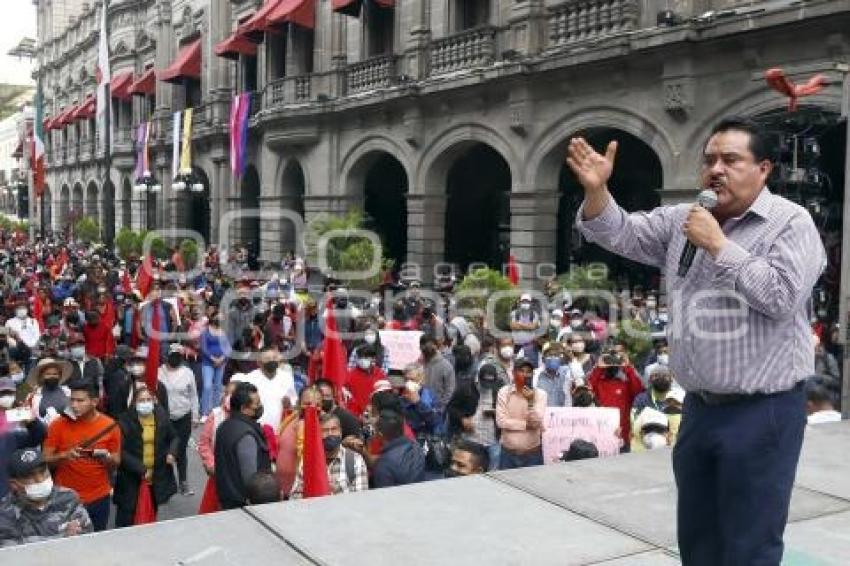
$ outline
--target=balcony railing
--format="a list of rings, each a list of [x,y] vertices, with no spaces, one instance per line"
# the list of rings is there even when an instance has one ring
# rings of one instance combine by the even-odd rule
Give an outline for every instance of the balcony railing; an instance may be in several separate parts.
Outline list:
[[[397,57],[390,55],[383,55],[350,65],[346,68],[346,85],[348,94],[354,94],[386,88],[396,83],[397,75]]]
[[[493,26],[487,26],[465,31],[448,37],[435,40],[431,46],[430,59],[431,75],[438,75],[471,68],[486,66],[492,64],[495,58],[496,30]]]
[[[640,9],[637,0],[571,0],[558,6],[551,7],[547,18],[548,30],[548,47],[555,48],[586,41],[590,41],[635,29]]]
[[[266,108],[288,104],[295,104],[308,102],[311,98],[311,75],[304,75],[293,77],[286,77],[273,81],[268,84],[262,97],[262,101]]]

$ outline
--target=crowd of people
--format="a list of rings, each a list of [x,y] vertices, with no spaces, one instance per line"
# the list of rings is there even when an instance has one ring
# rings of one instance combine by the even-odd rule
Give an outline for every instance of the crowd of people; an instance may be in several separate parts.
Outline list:
[[[257,269],[256,261],[243,249],[229,255],[210,248],[195,270],[187,270],[178,252],[164,262],[143,258],[119,259],[105,249],[55,240],[26,242],[3,234],[0,255],[0,545],[10,545],[138,524],[142,499],[149,500],[153,514],[173,497],[205,490],[201,512],[310,496],[304,459],[311,413],[316,416],[331,495],[543,463],[542,438],[546,407],[611,407],[618,410],[622,452],[653,449],[675,445],[685,395],[669,367],[665,330],[668,320],[662,296],[640,290],[619,296],[621,315],[646,324],[652,336],[652,351],[635,360],[603,314],[550,289],[551,311],[530,294],[520,293],[504,332],[497,332],[481,317],[463,317],[451,311],[451,299],[437,300],[416,281],[407,281],[401,293],[396,281],[375,290],[371,300],[356,305],[347,289],[328,279],[310,288],[306,261],[290,254],[263,280],[242,276]],[[836,420],[840,374],[823,329],[814,328],[819,374],[807,384],[812,423]],[[391,353],[380,337],[383,330],[418,331],[419,359],[400,368],[391,366]],[[343,376],[330,375],[328,317],[332,316],[346,365]],[[197,454],[209,479],[206,485],[192,485],[187,470],[192,434],[197,427]],[[571,460],[597,456],[595,445],[578,438],[561,458]]]

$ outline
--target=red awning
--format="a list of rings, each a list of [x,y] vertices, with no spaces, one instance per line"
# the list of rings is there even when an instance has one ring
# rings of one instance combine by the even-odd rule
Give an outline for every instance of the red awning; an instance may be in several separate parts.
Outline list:
[[[262,42],[265,31],[270,31],[274,28],[267,21],[270,14],[283,3],[283,0],[267,0],[264,4],[256,13],[243,23],[238,26],[237,31],[237,35],[243,36],[257,43]]]
[[[157,79],[166,82],[178,82],[184,79],[200,79],[201,73],[201,43],[199,38],[181,48],[177,57],[167,69],[156,72]]]
[[[70,116],[68,122],[71,122],[81,120],[90,119],[94,117],[96,112],[96,100],[93,95],[89,95],[83,102],[83,103],[77,106],[75,110]]]
[[[133,83],[134,76],[132,71],[126,71],[128,72],[119,73],[112,77],[110,84],[110,92],[112,97],[126,101],[131,99],[130,88]]]
[[[48,117],[43,120],[43,131],[48,131],[52,129],[53,121],[52,119]]]
[[[61,113],[57,117],[54,122],[54,127],[59,128],[63,128],[70,122],[70,118],[73,113],[78,109],[78,105],[72,105],[67,108]]]
[[[252,56],[256,56],[257,52],[257,45],[245,37],[234,33],[226,39],[215,46],[214,51],[216,55],[230,59],[238,59],[238,55]]]
[[[142,96],[153,95],[155,92],[155,72],[153,68],[149,68],[144,72],[140,78],[131,84],[128,90],[130,95],[138,95]]]
[[[267,24],[270,26],[278,26],[284,23],[289,22],[310,29],[315,28],[315,0],[281,0],[275,9],[270,12],[267,18]]]
[[[360,13],[363,0],[332,0],[332,7],[334,11],[348,15],[357,17]],[[393,8],[395,4],[395,0],[373,0],[378,7],[387,8]]]

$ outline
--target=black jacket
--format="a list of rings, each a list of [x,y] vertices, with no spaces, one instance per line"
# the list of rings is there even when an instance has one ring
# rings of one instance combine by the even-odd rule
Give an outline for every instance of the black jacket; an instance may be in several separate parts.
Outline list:
[[[495,413],[499,385],[495,384],[490,387],[483,387],[474,382],[468,382],[456,388],[447,406],[448,424],[449,439],[463,432],[462,419],[475,415],[480,401],[486,403],[485,409],[492,408]]]
[[[113,361],[107,364],[104,370],[103,391],[105,398],[105,412],[111,417],[117,420],[128,411],[128,405],[132,389],[132,381],[131,377],[125,368]]]
[[[79,362],[71,360],[70,362],[72,369],[71,375],[68,381],[74,381],[83,378],[87,381],[101,386],[103,380],[104,370],[102,363],[97,358],[90,358],[83,363],[83,370],[81,371]]]
[[[144,476],[142,429],[135,407],[130,407],[118,421],[122,436],[122,447],[121,462],[117,472],[112,501],[119,507],[135,508],[141,481]],[[176,455],[179,441],[166,411],[158,405],[153,408],[156,425],[154,443],[154,464],[152,480],[154,496],[157,506],[167,502],[178,490],[172,466],[166,463],[167,454]]]
[[[247,501],[247,486],[243,483],[237,452],[237,445],[244,436],[251,435],[257,443],[257,471],[271,471],[271,462],[266,440],[259,423],[239,413],[233,413],[217,429],[215,441],[215,480],[220,503],[223,509],[231,509],[240,507],[245,505]]]
[[[421,447],[403,436],[390,441],[385,444],[375,465],[373,479],[375,488],[388,487],[415,483],[425,480],[425,459]]]

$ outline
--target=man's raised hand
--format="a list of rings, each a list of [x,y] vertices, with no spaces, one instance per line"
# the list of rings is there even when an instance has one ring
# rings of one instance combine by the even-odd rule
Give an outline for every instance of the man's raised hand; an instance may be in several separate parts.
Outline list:
[[[618,142],[613,141],[608,144],[604,155],[598,154],[582,137],[571,139],[568,147],[566,161],[569,166],[586,192],[598,193],[604,190],[612,173]]]

